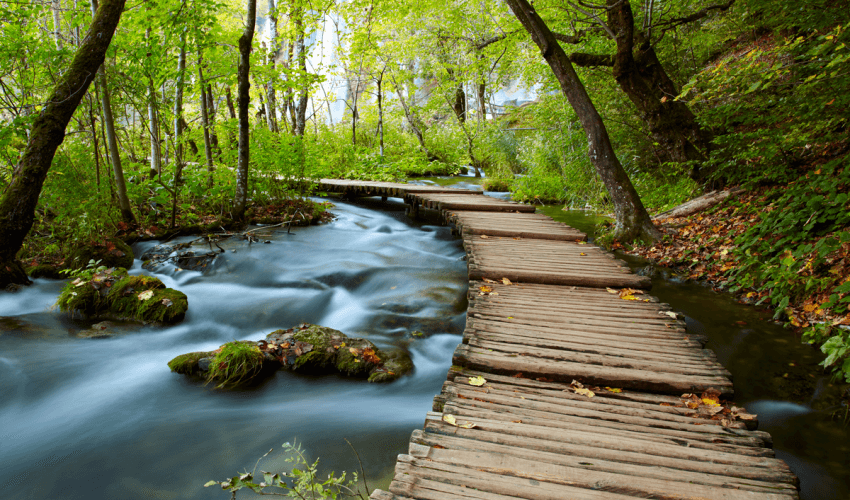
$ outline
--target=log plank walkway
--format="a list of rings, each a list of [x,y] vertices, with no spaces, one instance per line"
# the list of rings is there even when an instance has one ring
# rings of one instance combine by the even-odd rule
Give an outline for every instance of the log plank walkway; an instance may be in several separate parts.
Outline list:
[[[441,393],[436,398],[422,430],[413,431],[407,455],[400,455],[389,491],[374,490],[371,500],[514,499],[749,499],[780,500],[798,498],[798,480],[785,463],[774,456],[770,434],[756,430],[758,421],[734,408],[694,402],[705,391],[717,391],[726,399],[734,393],[729,373],[704,346],[705,337],[689,334],[671,309],[646,293],[650,280],[632,274],[626,265],[595,245],[587,244],[585,234],[534,212],[532,207],[482,196],[480,192],[404,184],[322,180],[319,187],[325,191],[403,198],[415,217],[420,206],[434,210],[462,236],[469,263],[469,303],[467,325]]]

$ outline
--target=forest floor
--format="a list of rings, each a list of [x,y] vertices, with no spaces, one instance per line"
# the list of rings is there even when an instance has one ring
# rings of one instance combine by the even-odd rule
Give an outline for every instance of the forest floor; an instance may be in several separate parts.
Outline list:
[[[825,255],[818,256],[813,252],[795,259],[790,250],[782,248],[779,240],[775,251],[781,258],[793,260],[806,259],[806,263],[795,272],[782,274],[772,268],[777,260],[741,249],[752,236],[746,233],[761,222],[762,213],[784,209],[773,204],[781,187],[761,187],[728,198],[715,206],[685,217],[661,218],[654,221],[666,235],[663,240],[649,245],[629,247],[615,241],[612,247],[647,259],[659,266],[667,267],[690,279],[707,284],[717,291],[731,292],[739,302],[770,308],[775,311],[774,319],[782,322],[800,337],[813,343],[822,343],[822,338],[807,338],[806,333],[819,325],[825,325],[835,330],[833,334],[850,331],[850,312],[845,308],[830,305],[835,285],[850,282],[850,243],[844,242]],[[778,298],[784,285],[790,285],[795,293],[788,294],[788,301]],[[750,281],[748,272],[765,276],[772,276],[773,280]],[[816,249],[821,239],[834,238],[835,234],[828,234],[807,243]],[[850,294],[840,293],[836,295],[841,302]],[[780,284],[779,280],[791,282]]]

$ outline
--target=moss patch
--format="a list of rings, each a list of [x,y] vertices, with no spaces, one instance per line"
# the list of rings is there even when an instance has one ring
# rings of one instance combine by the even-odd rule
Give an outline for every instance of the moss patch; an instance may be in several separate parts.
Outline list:
[[[48,264],[41,264],[27,268],[27,274],[32,278],[64,279],[66,276],[60,273],[60,269],[56,266]]]
[[[172,372],[188,375],[199,375],[204,371],[199,368],[199,362],[201,359],[211,357],[215,355],[215,351],[199,351],[180,355],[169,361],[168,366]]]
[[[83,269],[87,267],[90,261],[100,262],[99,264],[107,267],[124,268],[128,268],[132,267],[134,256],[131,248],[122,240],[115,238],[107,238],[102,241],[94,242],[88,244],[80,247],[72,251],[68,259],[68,267],[72,269]]]
[[[255,343],[243,341],[235,341],[223,345],[211,360],[207,374],[207,382],[217,383],[216,388],[235,387],[246,384],[252,381],[261,373],[265,357],[263,353]]]
[[[64,287],[57,301],[58,308],[63,311],[81,313],[88,317],[106,317],[116,319],[126,319],[143,323],[170,324],[182,321],[188,308],[188,301],[186,295],[179,291],[167,288],[159,279],[147,276],[129,276],[124,268],[116,268],[104,269],[83,273]]]

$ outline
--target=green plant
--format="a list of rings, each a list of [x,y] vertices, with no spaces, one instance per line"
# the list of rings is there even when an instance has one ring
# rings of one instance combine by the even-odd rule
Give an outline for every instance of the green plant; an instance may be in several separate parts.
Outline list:
[[[263,354],[255,344],[249,342],[235,341],[223,345],[210,362],[207,378],[207,382],[217,382],[216,388],[233,387],[248,382],[261,371],[264,359]]]
[[[269,496],[278,496],[306,500],[354,498],[365,500],[368,496],[368,487],[363,478],[365,494],[358,489],[358,473],[353,473],[351,479],[346,479],[347,473],[344,471],[338,476],[332,471],[324,481],[318,478],[319,458],[310,464],[299,444],[284,443],[282,447],[289,455],[285,461],[294,465],[290,473],[282,472],[274,473],[261,471],[262,481],[256,482],[255,475],[260,462],[275,450],[270,450],[258,460],[251,472],[245,472],[223,481],[209,481],[203,486],[208,487],[218,485],[224,490],[231,492],[231,498],[235,498],[238,491],[247,488],[260,495]],[[266,491],[267,488],[274,488],[282,491]]]

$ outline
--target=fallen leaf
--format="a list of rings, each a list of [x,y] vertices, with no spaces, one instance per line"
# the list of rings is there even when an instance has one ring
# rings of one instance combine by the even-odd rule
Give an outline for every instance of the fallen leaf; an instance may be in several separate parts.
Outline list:
[[[499,283],[497,281],[487,278],[483,278],[483,281],[486,283],[495,284]]]
[[[575,388],[575,393],[581,395],[591,398],[595,396],[594,392],[588,389],[580,388],[576,389]]]
[[[606,385],[605,390],[606,390],[613,393],[621,393],[623,389],[615,388],[607,387]]]
[[[522,423],[522,420],[514,420],[511,422],[516,423]]]
[[[712,399],[706,398],[701,399],[701,401],[707,406],[711,407],[715,407],[719,406],[719,403]]]
[[[504,285],[510,285],[513,283],[507,278],[503,277],[501,280]]]
[[[583,252],[582,253],[581,251],[580,256],[586,256],[587,254]]]
[[[618,294],[619,292],[617,290],[610,288],[606,287],[606,290],[610,293],[614,294]]]
[[[619,297],[623,300],[640,300],[633,295],[622,295]]]
[[[170,299],[166,298],[164,298],[161,302],[165,307],[169,307],[173,305],[173,303]]]
[[[488,286],[480,286],[479,289],[480,292],[486,294],[492,292],[492,288]]]
[[[146,290],[148,291],[144,291],[139,294],[138,295],[139,300],[144,301],[145,301],[153,297],[154,293],[152,290]]]
[[[474,428],[476,425],[471,422],[466,422],[462,424],[457,423],[456,418],[452,415],[443,415],[442,420],[447,423],[453,426],[468,429]]]
[[[486,379],[485,379],[481,376],[476,376],[474,377],[469,377],[469,384],[475,386],[482,386],[486,383]]]
[[[675,319],[677,318],[677,314],[675,312],[669,311],[661,311],[660,314],[667,316],[671,318]]]
[[[585,241],[580,241],[576,243],[579,245],[585,245],[588,243]]]
[[[490,237],[486,235],[484,235],[479,236],[483,239],[487,239]]]

